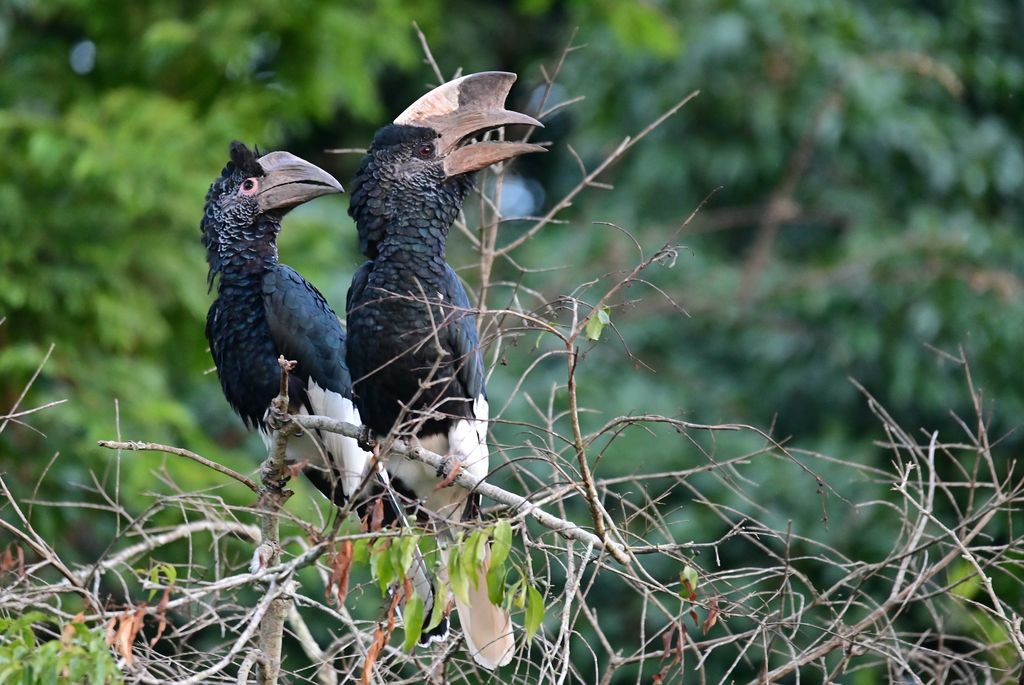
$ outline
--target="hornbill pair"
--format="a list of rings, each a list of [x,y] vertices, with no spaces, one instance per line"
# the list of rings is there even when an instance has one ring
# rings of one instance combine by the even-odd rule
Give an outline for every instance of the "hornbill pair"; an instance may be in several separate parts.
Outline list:
[[[343,190],[340,184],[323,170],[284,151],[259,156],[238,142],[231,144],[231,160],[208,192],[201,228],[209,265],[210,287],[219,273],[218,295],[209,312],[206,331],[226,399],[247,425],[270,435],[267,411],[279,388],[278,355],[298,361],[289,381],[290,412],[325,415],[368,427],[378,435],[400,434],[450,458],[452,465],[482,478],[488,474],[487,426],[488,412],[484,369],[474,317],[465,288],[445,259],[446,237],[471,187],[471,174],[492,164],[544,148],[532,144],[473,140],[488,130],[511,124],[541,125],[534,118],[503,108],[515,74],[487,72],[463,77],[428,92],[377,134],[358,171],[349,212],[357,223],[360,250],[368,260],[357,270],[347,297],[348,340],[333,310],[313,285],[278,260],[276,241],[286,211],[311,199]],[[396,455],[386,458],[387,474],[370,474],[372,459],[353,439],[326,432],[308,433],[288,443],[288,459],[300,465],[316,487],[340,507],[367,481],[367,494],[384,492],[392,510],[400,506],[391,488],[417,504],[418,515],[436,522],[441,550],[453,540],[451,524],[479,514],[476,497],[459,487],[438,487],[442,475],[422,464]],[[469,604],[456,597],[456,607],[471,655],[488,670],[510,662],[515,646],[510,615],[489,601],[483,569],[476,583],[470,583]],[[434,588],[421,561],[414,568],[413,585],[431,615]],[[447,620],[420,640],[444,637]]]

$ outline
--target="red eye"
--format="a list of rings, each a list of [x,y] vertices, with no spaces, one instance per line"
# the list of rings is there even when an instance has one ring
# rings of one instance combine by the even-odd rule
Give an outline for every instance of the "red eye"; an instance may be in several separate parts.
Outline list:
[[[417,154],[422,158],[428,158],[434,155],[435,148],[433,144],[424,144],[417,150]]]
[[[239,193],[246,196],[254,195],[258,190],[258,181],[254,178],[247,178],[241,185]]]

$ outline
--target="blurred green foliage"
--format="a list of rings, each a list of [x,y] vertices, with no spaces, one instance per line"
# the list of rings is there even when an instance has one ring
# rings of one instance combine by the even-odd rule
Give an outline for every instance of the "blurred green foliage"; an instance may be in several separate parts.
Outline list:
[[[324,148],[360,146],[432,80],[409,22],[420,23],[444,71],[506,69],[520,73],[519,106],[536,103],[541,63],[550,69],[572,34],[586,48],[567,57],[553,101],[584,95],[586,100],[551,117],[539,137],[555,141],[551,152],[522,160],[517,169],[543,189],[545,209],[580,180],[568,143],[590,167],[693,89],[702,93],[606,176],[616,190],[585,192],[564,216],[572,223],[549,228],[514,254],[519,264],[552,271],[528,275],[527,284],[553,296],[599,275],[629,269],[640,257],[629,239],[600,221],[614,222],[634,236],[648,253],[662,244],[709,194],[702,212],[683,230],[675,266],[655,265],[646,277],[688,313],[687,317],[654,290],[634,285],[608,312],[609,330],[586,346],[579,384],[590,430],[614,415],[658,412],[704,422],[740,421],[769,427],[798,446],[869,464],[887,458],[873,443],[881,431],[848,377],[856,378],[907,426],[937,428],[965,439],[948,414],[971,415],[961,371],[928,346],[954,353],[963,344],[992,415],[991,434],[1000,439],[1019,423],[1024,401],[1018,369],[1024,330],[1024,100],[1023,5],[1011,0],[922,0],[903,4],[770,0],[625,2],[532,0],[495,4],[432,1],[155,3],[13,0],[0,7],[0,318],[0,407],[11,408],[52,342],[56,349],[22,408],[66,397],[68,403],[24,420],[47,436],[12,424],[0,437],[0,465],[21,495],[30,493],[52,453],[61,452],[40,492],[51,500],[78,499],[93,480],[109,486],[116,473],[93,440],[116,436],[177,443],[247,470],[260,452],[222,400],[202,334],[208,297],[198,227],[205,190],[224,164],[230,139],[293,150],[349,180],[359,156],[326,156]],[[286,222],[280,253],[315,282],[339,310],[358,255],[343,200],[324,199],[296,211]],[[761,461],[746,474],[759,482],[764,505],[802,534],[823,534],[866,559],[882,552],[863,531],[892,521],[856,519],[826,528],[813,480]],[[596,468],[600,477],[699,463],[702,457],[666,431],[627,430]],[[88,558],[105,539],[80,509],[39,509],[34,520],[41,531]],[[131,494],[154,490],[154,458],[135,455],[118,465],[123,505],[134,511]],[[538,352],[522,343],[492,377],[491,395],[503,399]],[[549,359],[526,380],[525,391],[542,398],[564,375],[564,363]],[[722,525],[711,515],[687,508],[674,517],[682,540]],[[209,473],[171,459],[163,463],[183,489],[209,487]],[[848,492],[885,494],[838,468],[821,476]],[[697,480],[715,502],[731,497],[717,479]],[[471,247],[453,237],[452,261],[472,264]],[[500,425],[494,435],[505,444],[523,443],[518,429]],[[517,400],[504,418],[536,420],[524,402]],[[518,283],[522,274],[505,262],[495,276]],[[1008,434],[1001,448],[1020,451],[1021,435]],[[841,519],[848,512],[832,501],[830,516]],[[510,223],[502,237],[512,239],[522,227]],[[755,435],[736,443],[756,450]],[[498,288],[493,305],[511,294]]]
[[[84,623],[73,621],[62,625],[60,638],[39,641],[32,625],[47,622],[47,616],[40,612],[30,612],[16,618],[0,618],[0,682],[16,685],[116,685],[123,682],[123,677],[107,647],[102,631],[89,629]]]

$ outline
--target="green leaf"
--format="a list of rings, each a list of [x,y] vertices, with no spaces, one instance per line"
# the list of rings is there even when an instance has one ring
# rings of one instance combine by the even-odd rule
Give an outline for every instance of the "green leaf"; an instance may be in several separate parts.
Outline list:
[[[439,625],[444,616],[445,605],[447,604],[447,588],[442,585],[440,578],[435,577],[434,588],[434,600],[429,621],[425,629],[431,630]]]
[[[419,537],[415,535],[403,536],[394,541],[391,546],[391,562],[396,572],[396,576],[403,577],[407,574],[412,564]]]
[[[480,534],[474,542],[472,550],[473,568],[470,577],[475,588],[479,586],[482,571],[484,571],[488,554],[489,542],[489,533],[485,530],[481,530]]]
[[[594,341],[599,340],[604,329],[610,322],[610,310],[606,305],[595,313],[588,321],[585,328],[585,334],[588,339]]]
[[[550,335],[557,338],[558,322],[556,321],[543,321],[543,325],[539,323],[538,333],[534,344],[534,348],[540,348],[545,335]]]
[[[372,576],[378,581],[382,594],[386,594],[388,586],[396,579],[396,575],[395,568],[391,562],[390,545],[390,539],[386,538],[382,538],[377,540],[374,544],[370,554],[370,567]]]
[[[522,609],[525,607],[527,593],[526,590],[526,582],[520,577],[511,587],[508,592],[512,599],[511,603],[515,608]]]
[[[107,682],[108,670],[108,661],[101,659],[97,659],[96,663],[94,664],[93,683],[100,684]]]
[[[166,579],[166,585],[170,586],[175,584],[177,577],[177,571],[175,566],[166,563],[153,566],[149,571],[148,575],[150,582],[154,585],[159,585],[161,576]],[[149,595],[149,601],[152,601],[159,590],[156,588],[151,588]]]
[[[486,553],[486,544],[487,536],[483,528],[472,532],[461,547],[460,551],[461,563],[461,567],[466,579],[470,580],[475,587],[477,583],[478,571],[483,559],[482,555]],[[481,551],[481,545],[485,546]]]
[[[527,585],[528,595],[524,626],[527,642],[531,641],[538,630],[543,620],[545,612],[543,597],[539,591],[532,585]]]
[[[488,556],[488,552],[490,545],[490,535],[488,530],[482,530],[476,542],[475,542],[473,551],[475,564],[477,569],[482,568],[487,560]]]
[[[502,519],[495,524],[493,532],[493,540],[491,546],[491,556],[490,567],[492,570],[503,565],[507,558],[511,549],[512,531],[511,523],[506,519]]]
[[[449,552],[448,565],[449,581],[453,594],[461,601],[468,604],[469,600],[469,577],[464,568],[463,556],[462,552],[458,547],[454,547]]]
[[[370,553],[369,548],[370,538],[358,538],[353,545],[353,563],[366,563],[369,561]]]
[[[0,619],[0,632],[6,639],[0,640],[0,683],[53,683],[60,685],[75,683],[88,683],[92,685],[116,685],[123,682],[123,678],[116,666],[111,652],[106,646],[102,625],[91,628],[83,622],[62,623],[53,617],[37,612],[32,612],[14,620]],[[55,622],[60,625],[60,637],[39,644],[30,626],[40,621]]]
[[[492,604],[496,606],[502,606],[505,599],[505,580],[506,574],[502,565],[492,565],[488,572],[486,578],[488,592],[488,596]]]
[[[406,602],[403,617],[404,634],[403,647],[404,651],[411,651],[418,641],[422,631],[425,606],[422,598],[417,594],[413,593]]]

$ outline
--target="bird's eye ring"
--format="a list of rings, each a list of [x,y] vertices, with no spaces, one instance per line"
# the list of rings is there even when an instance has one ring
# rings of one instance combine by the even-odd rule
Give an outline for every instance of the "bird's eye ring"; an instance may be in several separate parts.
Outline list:
[[[422,158],[429,158],[434,155],[435,148],[433,144],[423,144],[417,151],[418,156]]]
[[[258,190],[258,181],[254,178],[247,178],[241,185],[239,193],[246,196],[254,195]]]

